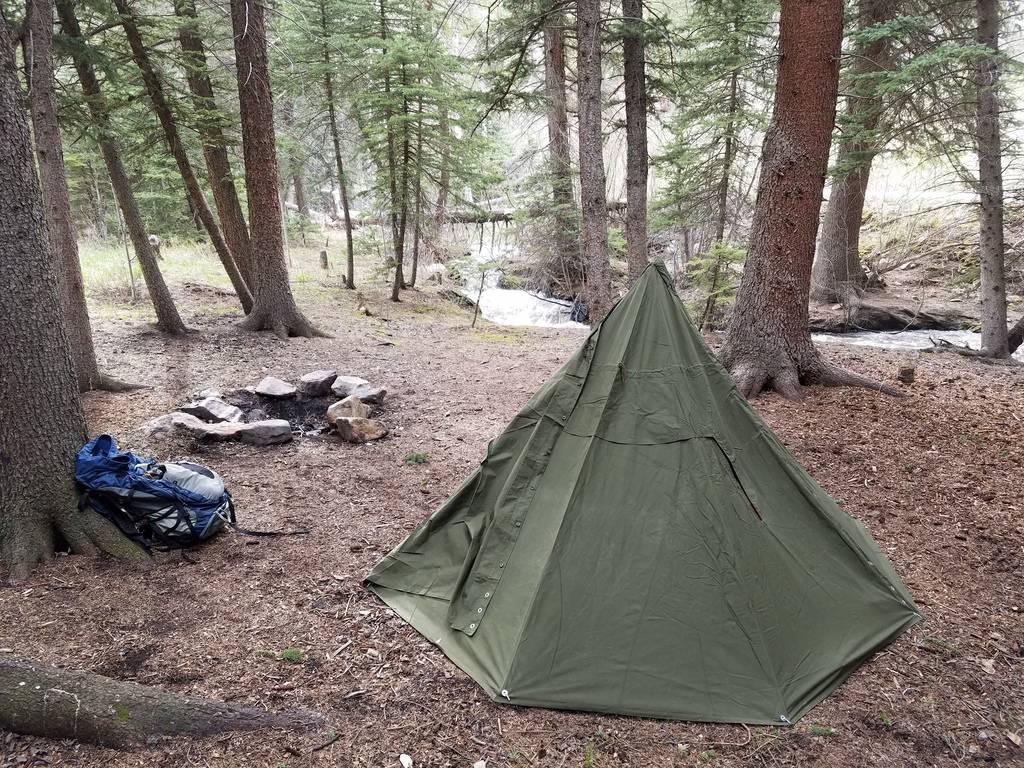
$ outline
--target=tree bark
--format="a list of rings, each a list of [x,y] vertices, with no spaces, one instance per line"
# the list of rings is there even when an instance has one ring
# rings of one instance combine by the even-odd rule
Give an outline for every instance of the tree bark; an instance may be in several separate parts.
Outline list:
[[[326,14],[326,0],[319,0],[321,31],[323,41],[324,83],[325,97],[327,101],[331,135],[345,227],[347,260],[346,288],[355,289],[354,272],[354,255],[353,228],[347,190],[347,183],[340,142],[337,120],[337,109],[335,99],[332,74],[332,62],[327,37],[329,33]]]
[[[610,307],[611,301],[610,267],[608,257],[607,207],[603,155],[602,122],[600,4],[597,0],[577,0],[577,30],[578,60],[577,65],[579,116],[579,145],[582,215],[582,250],[586,273],[586,291],[589,321],[593,324],[600,322]]]
[[[8,657],[0,659],[0,727],[10,731],[60,739],[71,739],[104,746],[121,747],[144,742],[153,737],[178,735],[205,736],[231,731],[246,731],[264,728],[305,728],[320,724],[324,719],[316,713],[305,711],[276,713],[229,703],[176,694],[83,671],[60,669]]]
[[[625,224],[629,278],[630,286],[636,281],[648,264],[647,241],[647,193],[648,171],[647,136],[647,100],[644,57],[643,0],[622,0],[623,20],[626,30],[623,42],[624,86],[627,149],[626,176],[627,211]]]
[[[441,103],[439,111],[438,129],[442,146],[439,159],[438,188],[434,214],[434,219],[438,240],[442,240],[441,229],[447,221],[451,169],[450,148],[451,132],[447,104]],[[440,87],[440,78],[435,76],[434,83],[435,87]]]
[[[296,208],[300,214],[308,218],[310,214],[310,210],[308,200],[305,189],[303,165],[300,158],[294,153],[291,159],[292,181]]]
[[[273,104],[269,73],[264,8],[260,0],[230,0],[237,77],[251,242],[256,279],[253,309],[241,326],[249,331],[270,330],[280,337],[322,335],[297,308],[290,288],[284,252],[282,212],[278,196],[279,178],[275,139]]]
[[[28,76],[29,102],[47,234],[55,259],[55,269],[68,337],[74,359],[79,391],[98,389],[122,390],[129,386],[100,373],[94,348],[67,182],[57,109],[54,74],[53,41],[54,8],[52,0],[30,0],[26,5],[26,33],[23,37],[24,58]]]
[[[1012,355],[1019,349],[1024,341],[1024,315],[1013,325],[1008,334],[1008,354]]]
[[[163,132],[165,140],[175,161],[184,184],[188,201],[198,220],[207,233],[213,245],[245,312],[251,312],[253,301],[251,293],[237,266],[233,255],[216,219],[208,204],[178,131],[177,125],[164,92],[163,84],[152,65],[134,14],[128,4],[127,0],[112,0],[118,12],[135,61],[142,75],[143,82]]]
[[[891,67],[891,39],[887,36],[857,45],[850,69],[852,77],[851,92],[846,101],[847,125],[854,135],[841,141],[837,156],[838,171],[833,180],[812,271],[811,300],[820,303],[852,305],[867,283],[859,252],[859,239],[866,193],[873,159],[881,149],[872,135],[881,121],[884,106],[877,82],[865,77]],[[892,0],[860,0],[858,8],[859,27],[864,30],[893,19],[897,10]]]
[[[99,186],[100,179],[92,160],[86,160],[86,167],[88,174],[88,187],[89,201],[91,209],[94,234],[99,240],[106,240],[108,232],[106,221],[106,212]]]
[[[411,270],[408,286],[414,289],[417,278],[421,233],[422,187],[422,160],[423,138],[422,113],[422,97],[417,102],[417,112],[421,115],[417,121],[416,134],[416,173],[413,185],[413,194],[414,198],[413,209],[413,245]]]
[[[0,400],[0,514],[0,577],[24,579],[36,564],[53,556],[57,533],[78,553],[94,553],[100,550],[116,555],[144,559],[144,553],[121,534],[113,525],[89,510],[79,511],[73,476],[74,459],[87,434],[64,315],[64,303],[54,270],[55,258],[49,242],[27,124],[20,97],[11,30],[6,20],[0,15],[0,190],[0,296]]]
[[[391,224],[393,247],[393,256],[395,264],[395,275],[392,290],[391,301],[400,302],[400,289],[405,286],[402,271],[404,256],[404,227],[401,221],[402,216],[400,199],[404,199],[404,193],[400,197],[399,192],[397,148],[392,123],[390,70],[385,66],[383,74],[384,116],[386,123],[386,156],[389,191],[389,216]],[[387,13],[385,0],[379,0],[379,33],[382,46],[382,56],[386,56],[388,51]]]
[[[976,142],[979,169],[978,186],[980,209],[979,218],[980,238],[982,349],[989,357],[1004,358],[1008,356],[1006,289],[1005,283],[1002,164],[999,95],[1000,64],[998,60],[999,0],[976,0],[977,42],[989,48],[993,54],[984,57],[977,63],[976,80],[977,87]]]
[[[212,115],[220,116],[208,70],[205,47],[197,30],[198,18],[193,0],[175,0],[175,14],[185,22],[179,27],[179,44],[184,55],[186,78],[195,109],[204,116],[198,120],[198,131],[203,147],[203,153],[210,186],[224,238],[246,285],[253,293],[257,277],[254,271],[249,233],[235,183],[235,179],[227,150],[227,143],[219,122]]]
[[[160,271],[155,254],[148,240],[148,234],[130,183],[110,121],[109,109],[92,65],[85,53],[85,41],[74,9],[73,0],[56,0],[57,12],[64,34],[76,42],[72,56],[91,118],[98,131],[100,148],[117,202],[121,211],[157,317],[156,327],[161,331],[172,334],[184,333],[186,328],[178,313],[171,294]]]
[[[559,273],[566,293],[574,292],[583,284],[585,271],[580,248],[578,212],[574,198],[567,103],[565,49],[565,18],[562,12],[550,11],[544,22],[545,64],[544,74],[547,103],[547,118],[548,148],[551,179],[553,234],[558,262],[557,268],[550,271]]]
[[[772,118],[763,143],[759,186],[746,263],[722,356],[741,394],[749,396],[770,386],[789,398],[800,399],[802,383],[871,385],[866,379],[834,368],[823,361],[813,346],[808,328],[810,276],[835,113],[843,19],[843,0],[782,0],[780,22],[780,60]]]

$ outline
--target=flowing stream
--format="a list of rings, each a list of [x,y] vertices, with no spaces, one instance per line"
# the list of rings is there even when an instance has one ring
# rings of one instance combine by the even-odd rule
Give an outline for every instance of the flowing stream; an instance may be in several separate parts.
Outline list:
[[[976,350],[981,348],[981,334],[965,330],[951,331],[909,330],[897,332],[887,332],[865,331],[841,334],[821,333],[812,334],[816,343],[837,343],[850,345],[909,350],[921,350],[933,347],[932,340],[943,340],[959,346],[967,346]],[[1014,358],[1024,362],[1024,345],[1015,352]]]
[[[498,287],[502,275],[498,267],[483,271],[482,266],[512,261],[516,253],[516,245],[509,227],[488,225],[464,225],[472,232],[466,254],[471,261],[481,266],[481,271],[464,270],[464,284],[459,289],[462,294],[479,305],[481,314],[485,319],[500,325],[519,326],[586,328],[589,326],[571,320],[572,303],[524,290]],[[485,227],[490,229],[489,235],[485,236]],[[481,277],[484,283],[481,292]]]
[[[484,318],[499,325],[520,326],[584,328],[589,326],[571,320],[572,304],[524,290],[499,288],[500,270],[492,269],[483,274],[483,291],[480,290],[481,273],[467,274],[460,291],[471,300],[479,302],[480,312]],[[932,348],[932,339],[946,341],[956,345],[980,349],[981,334],[965,330],[949,331],[907,330],[898,332],[864,331],[840,334],[824,333],[812,334],[816,343],[849,345],[891,349],[918,350]],[[516,255],[515,244],[508,228],[491,227],[489,236],[485,235],[484,226],[469,225],[473,228],[462,236],[472,243],[467,250],[467,256],[480,265],[511,260]],[[1024,345],[1015,353],[1014,358],[1024,362]]]

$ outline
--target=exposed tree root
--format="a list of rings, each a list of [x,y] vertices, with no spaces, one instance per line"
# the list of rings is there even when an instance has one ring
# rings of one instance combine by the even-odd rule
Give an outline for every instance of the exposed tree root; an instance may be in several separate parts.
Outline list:
[[[818,369],[809,371],[805,374],[803,379],[804,383],[826,386],[837,386],[858,387],[871,389],[893,397],[902,397],[906,395],[900,389],[833,365],[820,361]]]
[[[82,671],[60,669],[11,658],[0,658],[0,726],[11,731],[55,738],[73,739],[108,746],[124,746],[154,737],[182,734],[201,736],[223,732],[267,728],[308,728],[324,721],[320,714],[303,710],[275,713],[224,702],[179,695]]]
[[[15,582],[24,580],[38,564],[49,561],[54,555],[58,534],[65,542],[74,554],[95,555],[102,552],[116,558],[141,564],[148,564],[152,562],[146,552],[124,536],[113,524],[92,511],[72,509],[68,512],[52,517],[49,522],[32,518],[15,517],[10,520],[4,532],[0,546],[0,562],[7,578]]]
[[[125,392],[148,388],[148,385],[131,382],[126,382],[109,375],[101,373],[97,373],[87,382],[81,382],[80,391],[83,392],[90,391]]]
[[[317,328],[299,311],[278,312],[270,308],[255,309],[241,322],[240,326],[243,330],[252,332],[265,331],[270,331],[280,338],[285,339],[293,337],[318,338],[332,338],[331,335]]]
[[[815,352],[799,362],[787,356],[775,365],[767,365],[760,359],[754,362],[735,360],[726,362],[738,391],[746,398],[750,398],[765,390],[772,389],[790,400],[801,401],[805,395],[803,385],[841,386],[868,388],[895,397],[901,397],[905,394],[895,387],[846,370],[825,362]]]

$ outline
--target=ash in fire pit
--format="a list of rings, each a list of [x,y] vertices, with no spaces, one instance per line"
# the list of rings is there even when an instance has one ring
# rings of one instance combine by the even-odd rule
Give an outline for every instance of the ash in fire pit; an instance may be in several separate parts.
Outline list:
[[[297,386],[276,377],[266,377],[255,387],[237,390],[223,394],[213,390],[204,390],[195,401],[147,423],[144,428],[152,436],[165,436],[176,432],[190,434],[200,440],[235,440],[261,445],[286,442],[295,437],[317,437],[335,434],[344,442],[361,443],[381,438],[389,433],[383,422],[371,418],[374,408],[382,404],[387,391],[359,377],[337,375],[336,371],[320,370],[304,375]]]
[[[268,420],[283,420],[290,423],[294,436],[315,436],[330,431],[326,416],[327,409],[336,402],[337,398],[331,395],[315,397],[308,397],[297,393],[289,397],[267,397],[248,390],[238,390],[224,394],[222,400],[242,412],[242,421],[250,423]]]

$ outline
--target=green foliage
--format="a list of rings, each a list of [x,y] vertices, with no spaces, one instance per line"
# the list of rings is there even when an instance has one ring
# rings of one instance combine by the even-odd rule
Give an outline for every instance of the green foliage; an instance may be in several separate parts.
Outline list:
[[[584,754],[582,764],[582,768],[594,768],[596,764],[596,755],[597,751],[594,742],[590,741],[586,745],[584,749]]]
[[[294,664],[299,663],[303,660],[303,652],[297,648],[287,648],[278,653],[278,659],[281,661]]]
[[[614,258],[625,258],[626,254],[626,242],[624,228],[613,226],[608,229],[608,244],[610,252]]]
[[[677,28],[672,29],[672,66],[658,70],[666,73],[655,80],[659,88],[677,108],[669,112],[665,122],[670,135],[663,154],[654,161],[665,171],[665,187],[655,204],[676,224],[714,229],[730,217],[729,207],[741,208],[747,183],[741,171],[758,151],[757,142],[768,118],[763,104],[769,101],[774,85],[773,20],[778,4],[772,0],[696,0]],[[726,192],[724,209],[721,198],[722,186]]]
[[[409,465],[420,465],[428,463],[429,459],[429,454],[425,452],[417,452],[413,451],[408,453],[404,458],[404,462]]]
[[[809,727],[808,732],[811,736],[820,737],[829,737],[835,735],[835,730],[831,728],[815,724],[813,724]]]
[[[688,308],[696,321],[711,325],[715,324],[724,308],[734,300],[740,277],[740,269],[747,255],[744,250],[726,243],[716,243],[707,251],[690,259],[686,269],[686,278],[688,301]]]

